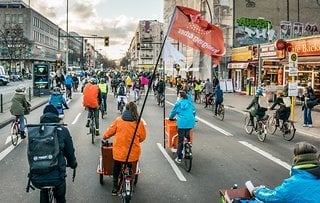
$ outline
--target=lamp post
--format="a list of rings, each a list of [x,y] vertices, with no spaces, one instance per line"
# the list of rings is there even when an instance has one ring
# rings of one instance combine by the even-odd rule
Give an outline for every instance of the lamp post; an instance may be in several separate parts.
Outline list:
[[[97,35],[92,35],[94,38],[94,43],[93,52],[94,54],[93,58],[94,56],[93,63],[93,67],[95,70],[96,63],[95,59],[96,61],[96,52],[95,41],[95,37],[96,39]]]
[[[69,57],[68,54],[69,52],[68,47],[69,41],[68,34],[69,36],[68,27],[68,12],[69,2],[68,4],[69,0],[67,0],[67,14],[66,18],[67,16],[66,21],[66,27],[67,37],[66,52],[66,62],[65,66],[66,64],[66,68],[65,72],[66,71],[68,70],[68,62],[69,64],[68,57]]]

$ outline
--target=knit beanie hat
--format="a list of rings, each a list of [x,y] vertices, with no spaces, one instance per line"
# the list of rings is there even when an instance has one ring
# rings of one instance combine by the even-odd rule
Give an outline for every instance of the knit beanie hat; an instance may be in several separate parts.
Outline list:
[[[44,108],[43,113],[43,114],[48,113],[52,113],[56,115],[59,115],[59,113],[57,109],[52,105],[48,105]]]
[[[294,149],[294,155],[293,162],[295,165],[308,164],[314,164],[318,163],[318,161],[317,148],[313,145],[309,143],[302,141],[304,142],[299,142],[295,144]]]

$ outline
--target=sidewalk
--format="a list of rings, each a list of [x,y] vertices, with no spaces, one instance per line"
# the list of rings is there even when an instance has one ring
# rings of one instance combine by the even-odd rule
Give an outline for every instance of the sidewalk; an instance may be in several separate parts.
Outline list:
[[[296,105],[295,108],[294,112],[294,116],[295,126],[297,130],[297,132],[302,134],[315,137],[320,138],[320,110],[319,112],[320,107],[319,105],[314,108],[311,115],[312,116],[313,126],[312,128],[304,127],[302,127],[303,123],[303,112],[301,109],[301,105]],[[236,93],[224,93],[224,100],[225,108],[228,109],[241,113],[245,114],[246,107],[249,105],[253,97],[254,96],[247,96],[242,94]],[[264,103],[267,104],[267,100],[264,96]],[[268,103],[268,107],[272,105],[272,103]],[[268,111],[269,115],[272,111]]]
[[[2,128],[7,125],[12,121],[16,118],[15,117],[11,115],[10,110],[10,105],[8,105],[9,106],[5,106],[7,107],[3,109],[3,113],[0,113],[0,128]],[[40,97],[32,97],[32,100],[28,102],[32,103],[31,104],[31,111],[32,111],[47,103],[49,98],[49,96],[42,96]]]

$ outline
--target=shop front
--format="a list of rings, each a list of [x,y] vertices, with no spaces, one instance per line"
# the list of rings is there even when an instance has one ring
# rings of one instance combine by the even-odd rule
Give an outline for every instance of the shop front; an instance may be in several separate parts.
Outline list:
[[[231,57],[232,61],[228,63],[228,67],[234,88],[233,88],[235,92],[240,92],[245,93],[248,95],[252,95],[254,86],[256,81],[256,76],[255,76],[257,64],[258,64],[257,61],[252,61],[253,53],[252,48],[253,50],[252,46],[248,46],[244,47],[236,48],[232,49],[232,53]]]
[[[298,87],[298,96],[302,96],[303,88],[305,87],[310,83],[314,90],[316,97],[320,99],[320,36],[312,36],[314,37],[303,38],[288,40],[289,47],[288,45],[287,51],[295,52],[298,56],[298,75],[295,79],[297,83]],[[283,81],[291,81],[291,77],[289,75],[289,66],[287,60],[283,62],[285,69],[283,76]]]

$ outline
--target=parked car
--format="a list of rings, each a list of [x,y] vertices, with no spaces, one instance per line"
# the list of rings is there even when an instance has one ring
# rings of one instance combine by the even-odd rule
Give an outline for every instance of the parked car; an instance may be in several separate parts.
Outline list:
[[[3,86],[8,84],[9,82],[9,75],[6,74],[3,67],[1,65],[0,68],[0,86]]]

